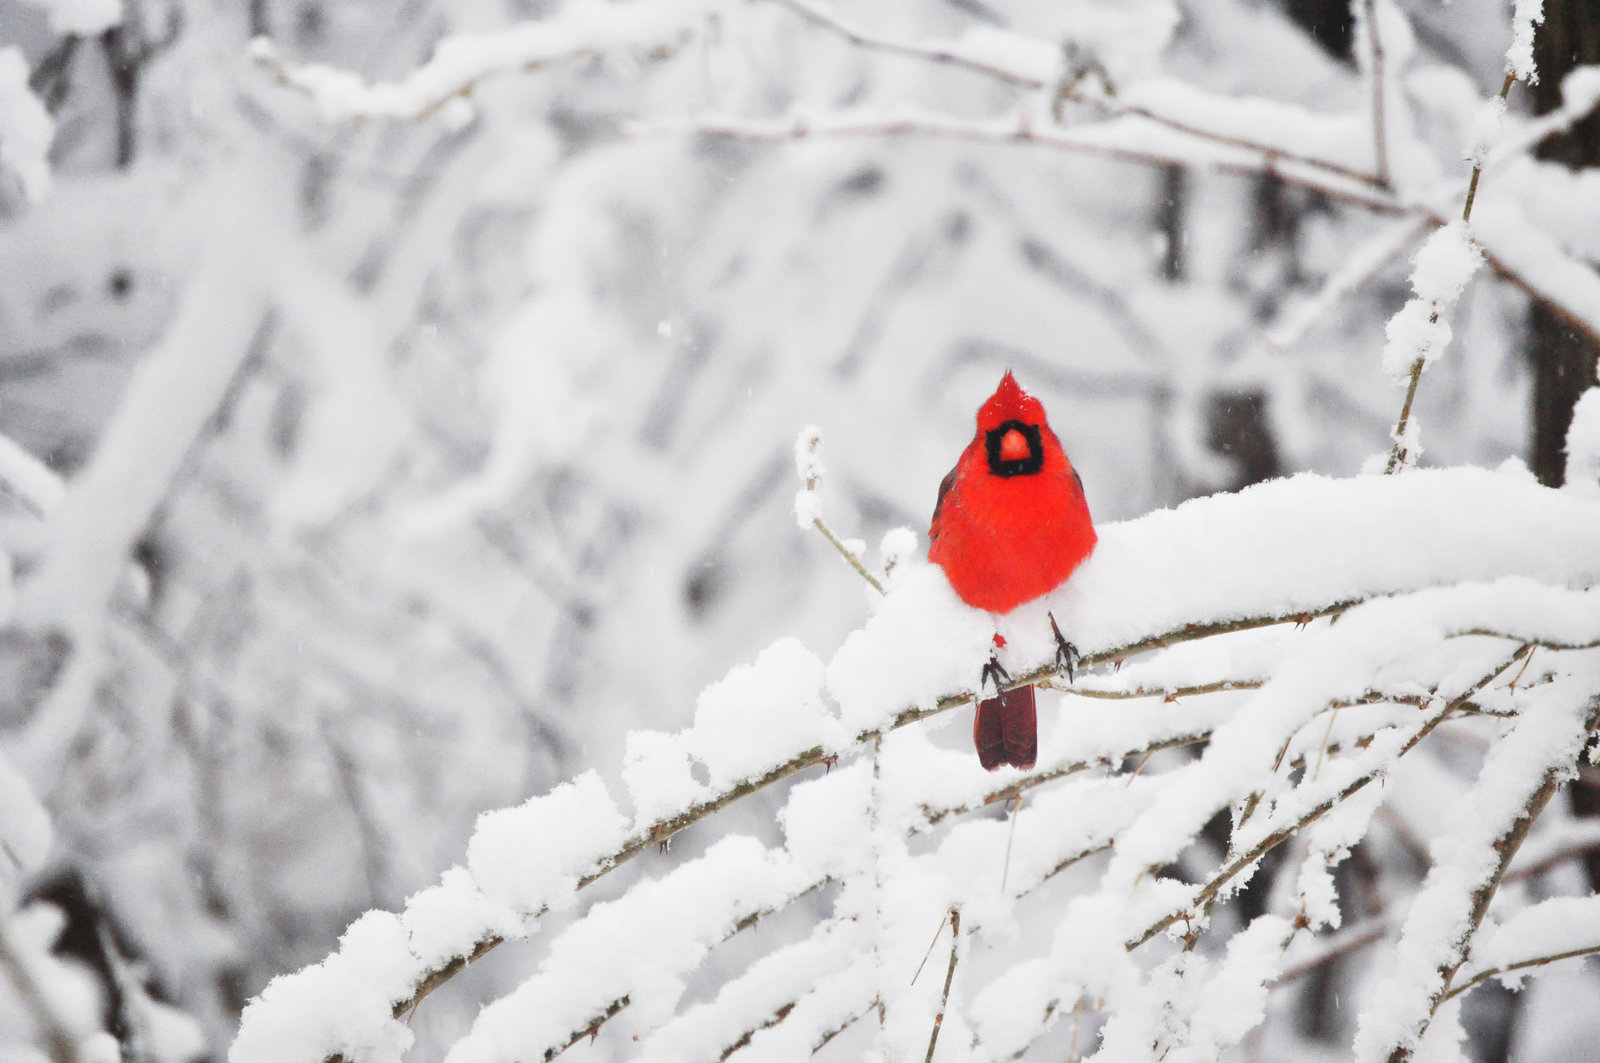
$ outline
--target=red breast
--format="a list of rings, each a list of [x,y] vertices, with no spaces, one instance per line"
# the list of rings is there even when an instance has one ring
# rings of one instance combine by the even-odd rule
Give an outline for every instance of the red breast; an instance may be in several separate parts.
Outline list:
[[[930,530],[929,560],[941,566],[956,593],[969,605],[1001,614],[1047,593],[1063,583],[1094,548],[1096,538],[1081,483],[1046,418],[1042,403],[1023,390],[1008,370],[992,397],[978,410],[975,436],[943,483]]]

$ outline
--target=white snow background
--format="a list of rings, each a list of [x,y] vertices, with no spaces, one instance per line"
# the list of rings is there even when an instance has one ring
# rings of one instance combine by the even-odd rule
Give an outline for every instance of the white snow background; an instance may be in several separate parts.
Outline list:
[[[1244,0],[826,4],[818,0],[568,0],[507,14],[494,5],[324,5],[293,24],[192,4],[146,73],[136,165],[108,169],[109,131],[77,96],[55,110],[29,81],[52,42],[160,13],[107,0],[0,1],[0,219],[1,475],[0,1060],[312,1061],[630,1059],[1468,1060],[1479,988],[1534,980],[1517,1059],[1577,1059],[1543,1014],[1600,1037],[1596,989],[1578,957],[1600,950],[1600,910],[1576,863],[1600,838],[1565,802],[1600,712],[1600,395],[1585,395],[1568,438],[1569,486],[1544,488],[1526,471],[1521,318],[1531,292],[1600,333],[1600,189],[1531,150],[1600,102],[1600,71],[1569,75],[1563,110],[1534,120],[1500,78],[1530,79],[1537,3],[1359,4],[1353,67],[1331,60],[1273,8]],[[997,620],[964,607],[921,555],[934,492],[1005,367],[1041,396],[1085,481],[1102,540],[1066,587],[997,621],[1010,673],[1044,685],[1038,767],[983,773],[964,733]],[[83,868],[124,932],[119,1042],[102,987],[57,951],[63,915],[27,890],[60,866]],[[1220,395],[1260,398],[1283,476],[1236,491],[1246,460],[1207,439],[1207,412]],[[1084,655],[1075,680],[1055,673],[1050,611]],[[1181,232],[1151,220],[1165,196],[1185,203]],[[1273,208],[1295,216],[1292,236],[1264,232]]]

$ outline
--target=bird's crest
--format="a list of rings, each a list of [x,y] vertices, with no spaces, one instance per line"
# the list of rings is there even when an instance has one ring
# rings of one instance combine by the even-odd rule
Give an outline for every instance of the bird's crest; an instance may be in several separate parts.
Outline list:
[[[1047,422],[1043,405],[1019,385],[1010,370],[1007,370],[995,392],[978,411],[977,425],[980,432],[987,432],[1007,421],[1018,421],[1030,426],[1042,426]]]

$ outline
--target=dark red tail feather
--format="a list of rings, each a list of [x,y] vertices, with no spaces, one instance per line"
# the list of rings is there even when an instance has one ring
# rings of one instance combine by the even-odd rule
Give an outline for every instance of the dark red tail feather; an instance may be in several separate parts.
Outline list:
[[[979,701],[974,726],[974,740],[981,764],[988,771],[1008,763],[1025,770],[1034,767],[1037,755],[1037,732],[1035,692],[1031,685],[1003,692],[997,697]]]

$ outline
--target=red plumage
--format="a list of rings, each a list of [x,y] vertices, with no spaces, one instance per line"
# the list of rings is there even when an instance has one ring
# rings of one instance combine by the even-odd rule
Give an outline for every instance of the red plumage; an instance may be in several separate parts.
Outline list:
[[[1008,370],[992,397],[977,411],[976,435],[941,485],[930,529],[929,559],[943,569],[954,591],[970,606],[1003,614],[1052,590],[1064,582],[1093,549],[1097,539],[1079,478],[1049,425],[1042,404],[1022,389]],[[1033,687],[1023,687],[980,702],[973,732],[982,765],[991,770],[1007,762],[1026,769],[1034,765],[1037,741]]]

